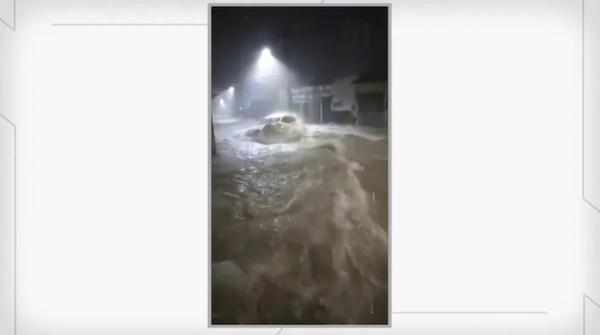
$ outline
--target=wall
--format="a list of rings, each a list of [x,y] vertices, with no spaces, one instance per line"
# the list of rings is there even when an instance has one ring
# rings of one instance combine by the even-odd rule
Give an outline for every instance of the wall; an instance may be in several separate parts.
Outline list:
[[[354,84],[354,92],[356,96],[357,106],[358,124],[363,126],[380,127],[386,127],[388,124],[388,86],[387,82],[362,82]],[[383,107],[382,111],[374,112],[367,111],[365,107],[361,106],[360,95],[370,93],[381,93],[382,99],[381,103]]]

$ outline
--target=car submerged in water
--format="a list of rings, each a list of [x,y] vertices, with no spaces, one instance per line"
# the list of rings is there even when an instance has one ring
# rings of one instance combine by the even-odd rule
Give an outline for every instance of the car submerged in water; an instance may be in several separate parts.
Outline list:
[[[255,141],[264,144],[269,144],[295,142],[300,140],[304,134],[305,126],[299,117],[291,113],[283,112],[271,114],[265,117],[259,127],[246,132],[246,136],[250,137]]]

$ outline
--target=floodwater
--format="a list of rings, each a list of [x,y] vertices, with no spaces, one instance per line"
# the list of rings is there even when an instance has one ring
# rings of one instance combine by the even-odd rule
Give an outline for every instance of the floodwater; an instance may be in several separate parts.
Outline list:
[[[305,125],[302,139],[287,143],[261,144],[246,135],[248,130],[257,128],[257,121],[238,121],[215,124],[215,134],[218,154],[212,158],[212,226],[211,317],[214,324],[388,324],[388,150],[387,129],[373,129],[349,126],[323,125]]]

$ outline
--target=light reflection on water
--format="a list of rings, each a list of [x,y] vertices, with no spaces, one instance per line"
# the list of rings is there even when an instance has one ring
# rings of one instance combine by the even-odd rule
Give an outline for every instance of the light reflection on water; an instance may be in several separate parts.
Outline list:
[[[349,126],[307,125],[302,139],[298,142],[266,145],[255,142],[243,134],[257,125],[250,121],[217,125],[215,129],[218,154],[212,160],[212,258],[214,264],[234,264],[241,269],[232,282],[225,282],[213,267],[213,323],[301,324],[306,323],[352,324],[356,323],[387,324],[388,197],[387,182],[387,138],[384,130],[364,129]]]

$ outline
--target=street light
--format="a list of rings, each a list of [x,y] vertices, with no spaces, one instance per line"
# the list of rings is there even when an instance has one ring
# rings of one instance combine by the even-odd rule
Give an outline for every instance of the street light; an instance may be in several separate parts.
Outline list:
[[[264,47],[261,52],[261,56],[271,56],[271,51],[268,47]]]
[[[273,51],[267,45],[256,51],[256,60],[252,63],[247,79],[249,85],[246,86],[246,90],[249,90],[249,96],[251,97],[250,104],[256,99],[268,100],[277,104],[277,108],[284,109],[289,108],[289,92],[288,71],[285,65],[277,58],[278,54]]]
[[[257,77],[260,78],[271,75],[277,63],[276,59],[273,56],[270,49],[266,47],[262,49],[259,57],[257,65]]]

